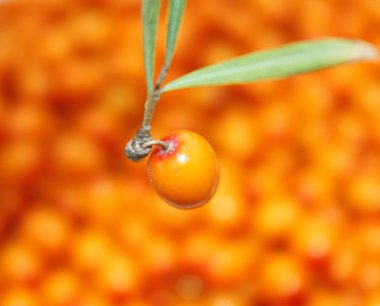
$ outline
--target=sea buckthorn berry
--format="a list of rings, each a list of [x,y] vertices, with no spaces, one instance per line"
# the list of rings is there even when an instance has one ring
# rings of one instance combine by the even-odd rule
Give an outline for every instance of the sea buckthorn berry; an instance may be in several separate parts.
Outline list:
[[[258,276],[260,280],[258,287],[259,297],[263,301],[263,305],[271,305],[275,304],[288,305],[297,305],[302,304],[302,300],[307,288],[308,275],[306,270],[304,270],[302,264],[298,261],[296,257],[291,254],[282,253],[284,254],[267,254],[264,262],[259,270]]]
[[[213,195],[217,187],[219,179],[219,167],[214,150],[208,142],[201,136],[191,131],[178,131],[167,136],[162,139],[169,146],[166,148],[157,146],[153,149],[148,161],[148,171],[149,177],[154,187],[160,196],[170,204],[178,208],[187,209],[198,207],[206,203]]]

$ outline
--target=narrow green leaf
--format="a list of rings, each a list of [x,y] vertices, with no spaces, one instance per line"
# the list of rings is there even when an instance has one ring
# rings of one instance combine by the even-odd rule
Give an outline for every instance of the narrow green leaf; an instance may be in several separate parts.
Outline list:
[[[289,44],[279,48],[252,53],[238,57],[196,70],[169,83],[161,91],[170,91],[179,89],[192,87],[222,85],[244,83],[250,82],[261,79],[270,79],[284,77],[324,68],[336,65],[358,61],[374,59],[377,57],[377,51],[373,45],[363,41],[334,38],[325,38],[327,39],[312,40]]]
[[[173,56],[176,43],[179,29],[181,23],[186,2],[186,0],[169,0],[169,15],[168,20],[167,37],[166,48],[165,63],[165,67],[169,67],[171,63]]]
[[[145,69],[148,95],[152,94],[154,87],[153,81],[154,75],[155,56],[156,42],[156,36],[161,3],[161,0],[143,0],[142,7],[143,33],[144,60]]]

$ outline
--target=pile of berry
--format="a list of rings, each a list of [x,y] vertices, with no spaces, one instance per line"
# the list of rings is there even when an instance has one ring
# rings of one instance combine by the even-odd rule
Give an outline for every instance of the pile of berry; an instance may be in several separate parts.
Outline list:
[[[124,143],[132,137],[141,122],[145,92],[141,34],[140,0],[49,0],[23,1],[9,0],[0,2],[0,306],[28,306],[179,305],[236,306],[240,305],[377,306],[380,302],[380,75],[377,64],[357,64],[274,82],[263,82],[252,85],[194,89],[165,94],[156,110],[152,133],[157,139],[173,130],[190,129],[205,136],[214,148],[220,162],[219,188],[209,203],[194,210],[182,211],[165,204],[149,185],[145,162],[132,164],[123,155]],[[380,45],[380,7],[377,0],[354,1],[328,0],[209,0],[189,1],[171,75],[176,76],[225,58],[302,39],[324,36],[359,37]],[[158,66],[163,62],[164,39],[159,41]]]

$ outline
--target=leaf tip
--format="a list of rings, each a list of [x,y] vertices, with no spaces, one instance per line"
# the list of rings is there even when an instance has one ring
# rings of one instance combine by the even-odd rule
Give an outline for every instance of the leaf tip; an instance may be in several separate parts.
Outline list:
[[[359,40],[355,40],[357,41],[354,41],[356,48],[355,47],[356,59],[358,61],[374,61],[379,59],[379,51],[374,44],[365,41]]]

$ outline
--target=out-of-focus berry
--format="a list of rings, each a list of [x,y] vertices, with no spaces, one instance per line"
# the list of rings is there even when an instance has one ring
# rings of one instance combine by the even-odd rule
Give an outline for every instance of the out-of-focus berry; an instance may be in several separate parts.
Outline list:
[[[21,239],[30,246],[35,248],[44,255],[49,256],[61,256],[70,239],[70,226],[67,219],[58,212],[48,208],[44,208],[36,208],[26,214],[22,220],[20,231]]]
[[[77,303],[80,297],[82,286],[80,279],[75,275],[73,271],[66,269],[54,271],[45,276],[44,281],[41,287],[40,298],[42,304],[55,306],[74,305]]]
[[[13,282],[25,284],[29,284],[39,280],[42,275],[42,267],[41,261],[38,255],[32,247],[23,244],[19,242],[5,244],[0,255],[0,278],[4,279],[8,282]]]
[[[300,299],[302,299],[308,284],[307,281],[306,271],[303,270],[302,267],[295,257],[291,256],[288,253],[283,255],[272,255],[266,258],[262,266],[260,267],[259,276],[260,281],[258,285],[258,293],[261,299],[267,302],[274,303],[294,302]]]
[[[97,271],[103,266],[105,265],[109,254],[112,249],[113,245],[106,235],[106,234],[97,229],[90,229],[83,231],[76,234],[72,242],[71,252],[70,256],[74,267],[83,273],[93,275]]]
[[[105,294],[110,300],[120,300],[122,301],[131,296],[136,290],[139,285],[138,268],[127,254],[120,253],[116,252],[110,254],[96,275],[96,281],[98,289]]]
[[[36,293],[32,291],[20,286],[21,287],[17,287],[9,289],[2,293],[0,297],[0,305],[3,306],[38,306],[39,302],[38,297],[34,294]]]
[[[259,235],[267,239],[272,240],[288,237],[293,229],[296,223],[302,216],[300,207],[298,203],[292,199],[286,196],[272,197],[274,198],[263,199],[257,206],[252,219],[255,232]]]

